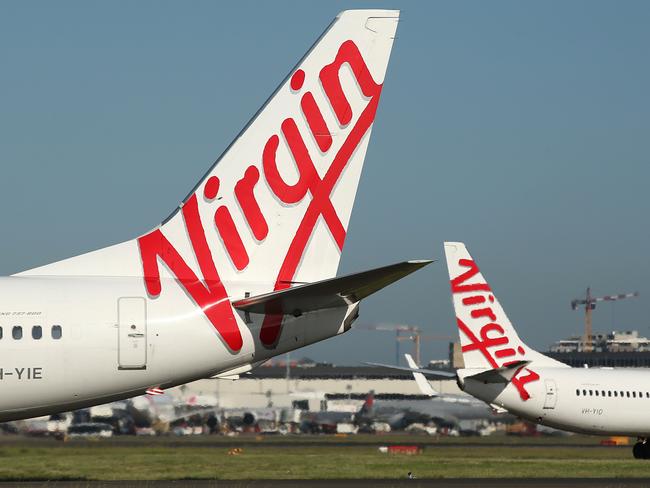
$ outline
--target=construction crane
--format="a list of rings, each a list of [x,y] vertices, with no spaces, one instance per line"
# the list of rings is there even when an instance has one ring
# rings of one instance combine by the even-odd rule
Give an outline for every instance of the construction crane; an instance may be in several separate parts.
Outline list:
[[[409,341],[413,342],[413,355],[417,364],[420,365],[420,350],[421,342],[427,340],[453,340],[455,337],[440,335],[422,335],[422,331],[418,326],[402,324],[378,324],[374,325],[361,325],[354,328],[358,329],[395,332],[396,348],[395,353],[396,355],[395,364],[399,366],[400,352],[400,342]]]
[[[625,294],[611,295],[599,297],[592,297],[590,287],[586,288],[586,295],[584,299],[575,299],[571,301],[572,310],[577,310],[582,305],[584,305],[585,315],[585,325],[583,341],[583,352],[592,352],[593,345],[592,316],[592,312],[595,308],[597,302],[606,301],[615,301],[639,296],[638,292],[629,293]]]

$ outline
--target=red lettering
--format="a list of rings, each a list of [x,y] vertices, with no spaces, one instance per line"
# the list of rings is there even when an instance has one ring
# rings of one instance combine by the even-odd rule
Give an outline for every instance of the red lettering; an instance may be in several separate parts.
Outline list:
[[[241,349],[243,342],[227,293],[218,275],[199,215],[196,194],[193,194],[181,209],[187,231],[196,257],[204,279],[202,283],[159,229],[139,238],[138,242],[143,266],[145,285],[149,294],[157,298],[161,292],[161,285],[158,258],[164,263],[180,285],[201,309],[230,349],[237,352]]]
[[[480,309],[471,311],[471,314],[472,318],[488,317],[491,321],[495,322],[497,319],[491,308],[482,308],[484,309]]]
[[[472,305],[480,304],[485,302],[485,297],[481,296],[475,296],[471,297],[463,298],[462,303],[467,306]]]
[[[214,217],[215,223],[226,250],[237,270],[241,271],[249,264],[249,256],[244,246],[239,233],[232,218],[230,211],[224,206],[220,206],[217,210]]]
[[[278,290],[290,286],[319,217],[323,219],[338,247],[342,249],[346,233],[331,201],[331,195],[345,168],[374,120],[382,85],[375,82],[354,41],[346,41],[340,47],[333,62],[322,69],[319,74],[320,82],[340,124],[347,126],[353,119],[352,108],[342,89],[339,71],[344,64],[349,65],[364,98],[367,102],[345,140],[335,155],[323,178],[318,174],[294,120],[288,117],[281,123],[281,130],[296,165],[299,177],[295,184],[287,184],[278,171],[276,155],[279,144],[279,135],[272,135],[265,144],[262,154],[262,164],[265,177],[271,190],[282,203],[295,204],[304,199],[309,191],[311,199],[279,269],[274,288]],[[243,341],[225,289],[218,275],[205,235],[198,211],[197,195],[193,194],[182,207],[182,213],[193,250],[203,276],[201,281],[159,229],[138,239],[143,266],[147,291],[154,297],[162,293],[158,259],[163,262],[180,285],[202,310],[231,350],[240,351]],[[255,198],[254,188],[259,180],[259,170],[254,166],[250,166],[235,187],[235,195],[254,237],[260,241],[268,235],[269,227]],[[229,256],[238,270],[244,269],[249,263],[249,258],[229,210],[222,205],[215,213],[215,224]],[[301,98],[301,107],[311,131],[321,152],[327,152],[332,146],[332,137],[312,94],[308,92]],[[266,313],[260,336],[264,345],[271,346],[277,343],[281,331],[282,315]],[[212,175],[205,184],[202,195],[208,200],[214,200],[219,190],[219,179]],[[305,78],[304,70],[296,70],[290,81],[290,87],[295,93],[302,88]]]
[[[204,197],[209,200],[213,200],[217,196],[220,186],[220,182],[219,177],[213,176],[209,178],[204,187]]]
[[[239,204],[250,228],[255,238],[259,241],[265,239],[268,234],[268,225],[262,213],[254,194],[254,189],[259,179],[260,173],[256,166],[250,166],[246,171],[243,178],[236,183],[235,188],[235,194]]]
[[[269,138],[264,148],[263,155],[263,166],[265,177],[269,186],[273,192],[282,202],[291,204],[301,201],[305,196],[307,192],[309,184],[307,180],[307,175],[308,171],[301,167],[301,162],[296,162],[298,167],[299,175],[298,181],[292,185],[288,185],[281,176],[277,167],[276,154],[279,143],[279,138],[276,134]]]
[[[321,83],[340,123],[347,124],[351,121],[352,115],[351,107],[342,90],[339,75],[340,67],[345,63],[349,63],[363,94],[369,100],[351,131],[334,158],[323,179],[309,187],[312,195],[312,199],[291,243],[276,280],[275,290],[287,288],[293,279],[319,216],[323,216],[339,248],[342,249],[345,237],[345,231],[335,213],[331,215],[333,211],[330,196],[342,173],[357,147],[374,120],[380,96],[382,85],[375,83],[356,45],[351,41],[346,41],[341,46],[333,63],[323,68],[320,73]],[[277,319],[265,318],[260,334],[261,341],[270,348],[278,342],[281,327],[277,327]],[[274,164],[268,164],[272,178],[277,175],[275,184],[281,186],[285,182],[279,183],[281,179]],[[291,127],[283,125],[283,131],[291,147]],[[264,169],[269,181],[266,163]],[[277,147],[276,140],[273,156]],[[299,147],[297,143],[292,150]],[[273,188],[270,180],[269,185]]]
[[[470,343],[462,346],[462,352],[478,350],[488,362],[492,368],[497,368],[500,366],[490,352],[489,348],[510,343],[507,337],[490,337],[489,333],[494,331],[500,334],[504,333],[503,328],[499,325],[494,323],[488,324],[481,329],[481,341],[461,319],[457,318],[457,324],[460,331],[466,336]],[[526,384],[540,379],[539,375],[533,371],[526,369],[528,372],[527,376],[519,377],[518,376],[523,366],[515,375],[511,381],[519,393],[521,399],[525,401],[531,398],[525,387]],[[506,348],[495,351],[495,356],[499,358],[506,357],[510,357],[515,354],[515,350],[511,348]],[[502,366],[507,366],[517,361],[515,360],[503,362]],[[524,349],[520,346],[516,349],[520,354],[524,354]]]
[[[375,82],[358,48],[353,41],[349,40],[341,45],[334,61],[322,69],[319,76],[324,90],[341,125],[345,125],[349,124],[352,118],[352,109],[343,91],[339,76],[339,72],[343,64],[347,63],[352,70],[364,96],[372,98],[378,96],[381,90],[381,86]]]
[[[457,318],[457,323],[458,327],[465,335],[471,343],[467,345],[462,346],[462,352],[465,352],[475,350],[479,350],[484,357],[490,364],[492,368],[496,368],[499,366],[488,350],[488,347],[496,345],[507,344],[509,340],[505,337],[501,338],[501,340],[494,340],[496,341],[487,343],[480,341],[467,325],[459,318]],[[487,335],[487,331],[483,332],[483,329],[480,333]]]
[[[494,355],[498,358],[509,357],[515,355],[516,353],[515,349],[511,348],[507,348],[505,349],[497,350]]]
[[[320,110],[317,105],[311,92],[307,92],[301,99],[301,107],[311,131],[312,134],[317,143],[319,148],[323,153],[329,150],[332,144],[332,137]]]
[[[461,259],[458,261],[459,266],[470,268],[467,271],[453,279],[452,278],[451,285],[452,293],[460,293],[478,291],[492,291],[487,283],[462,285],[467,281],[479,273],[479,269],[473,260]]]
[[[304,70],[300,69],[298,69],[292,76],[290,82],[291,89],[294,91],[297,91],[303,86],[305,78],[305,74]]]
[[[517,374],[511,381],[511,382],[519,392],[520,398],[524,401],[529,400],[530,396],[525,387],[526,384],[540,379],[540,376],[535,372],[531,370],[526,368],[528,374],[520,377],[518,376],[521,371],[517,372]]]
[[[457,318],[458,329],[469,339],[469,344],[462,346],[462,352],[478,350],[492,368],[498,368],[499,364],[495,358],[511,358],[518,353],[523,357],[525,353],[523,347],[519,346],[515,349],[511,347],[502,348],[509,343],[509,339],[505,334],[503,327],[496,322],[497,318],[493,311],[490,307],[473,310],[469,313],[474,320],[486,316],[491,322],[481,327],[480,332],[480,340],[461,319]],[[450,281],[453,294],[479,291],[491,291],[488,283],[464,284],[480,272],[474,261],[467,259],[460,259],[458,265],[469,269]],[[515,374],[511,382],[517,390],[522,400],[527,401],[531,396],[526,389],[526,384],[540,379],[539,375],[533,371],[526,369],[527,375],[519,377],[522,367]],[[476,295],[469,297],[463,298],[462,303],[467,306],[485,303],[486,299],[482,296]],[[502,362],[502,367],[515,363],[517,359]],[[494,303],[494,296],[490,294],[488,298],[489,302]],[[494,352],[494,357],[489,349],[499,347]]]

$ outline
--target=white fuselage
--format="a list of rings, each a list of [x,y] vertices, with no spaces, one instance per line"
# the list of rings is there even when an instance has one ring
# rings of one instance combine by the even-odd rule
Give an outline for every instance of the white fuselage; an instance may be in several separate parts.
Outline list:
[[[355,306],[328,309],[304,314],[298,318],[286,315],[278,343],[273,349],[265,347],[259,341],[259,331],[263,317],[255,314],[234,313],[243,339],[243,347],[237,352],[230,351],[203,312],[173,283],[164,284],[166,289],[177,291],[165,300],[155,300],[147,296],[142,278],[8,277],[0,280],[0,421],[25,418],[92,405],[142,394],[150,387],[166,388],[255,364],[274,356],[346,331],[355,316]],[[245,290],[233,283],[228,288],[231,297],[244,297]]]
[[[469,369],[458,370],[460,381],[465,391],[491,404],[505,409],[512,413],[528,420],[559,429],[581,433],[601,435],[650,436],[650,371],[641,369],[575,368],[539,368],[534,369],[541,378],[526,385],[530,398],[523,400],[514,385],[493,383],[489,384],[470,379],[462,379],[477,372]]]

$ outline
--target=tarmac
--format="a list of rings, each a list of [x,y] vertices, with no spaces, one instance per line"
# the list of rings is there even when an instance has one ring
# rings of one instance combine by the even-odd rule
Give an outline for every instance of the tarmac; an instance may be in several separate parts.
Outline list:
[[[0,488],[10,487],[29,488],[115,488],[119,487],[132,488],[252,488],[299,488],[303,487],[326,488],[334,486],[338,488],[375,487],[384,488],[476,488],[518,488],[522,487],[529,488],[638,488],[650,486],[650,479],[585,479],[495,478],[463,478],[465,479],[379,480],[375,479],[357,480],[266,480],[244,481],[189,480],[169,481],[43,481],[21,482],[0,482]]]

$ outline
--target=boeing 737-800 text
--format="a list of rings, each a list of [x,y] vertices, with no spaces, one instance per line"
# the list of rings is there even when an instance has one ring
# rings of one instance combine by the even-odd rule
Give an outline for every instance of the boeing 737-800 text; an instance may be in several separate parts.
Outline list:
[[[342,248],[398,22],[398,11],[362,10],[341,13],[175,211],[163,223],[139,238],[0,279],[0,421],[25,418],[97,404],[161,390],[200,378],[219,376],[234,378],[271,357],[348,331],[358,312],[359,300],[425,265],[428,261],[410,261],[335,279]]]

